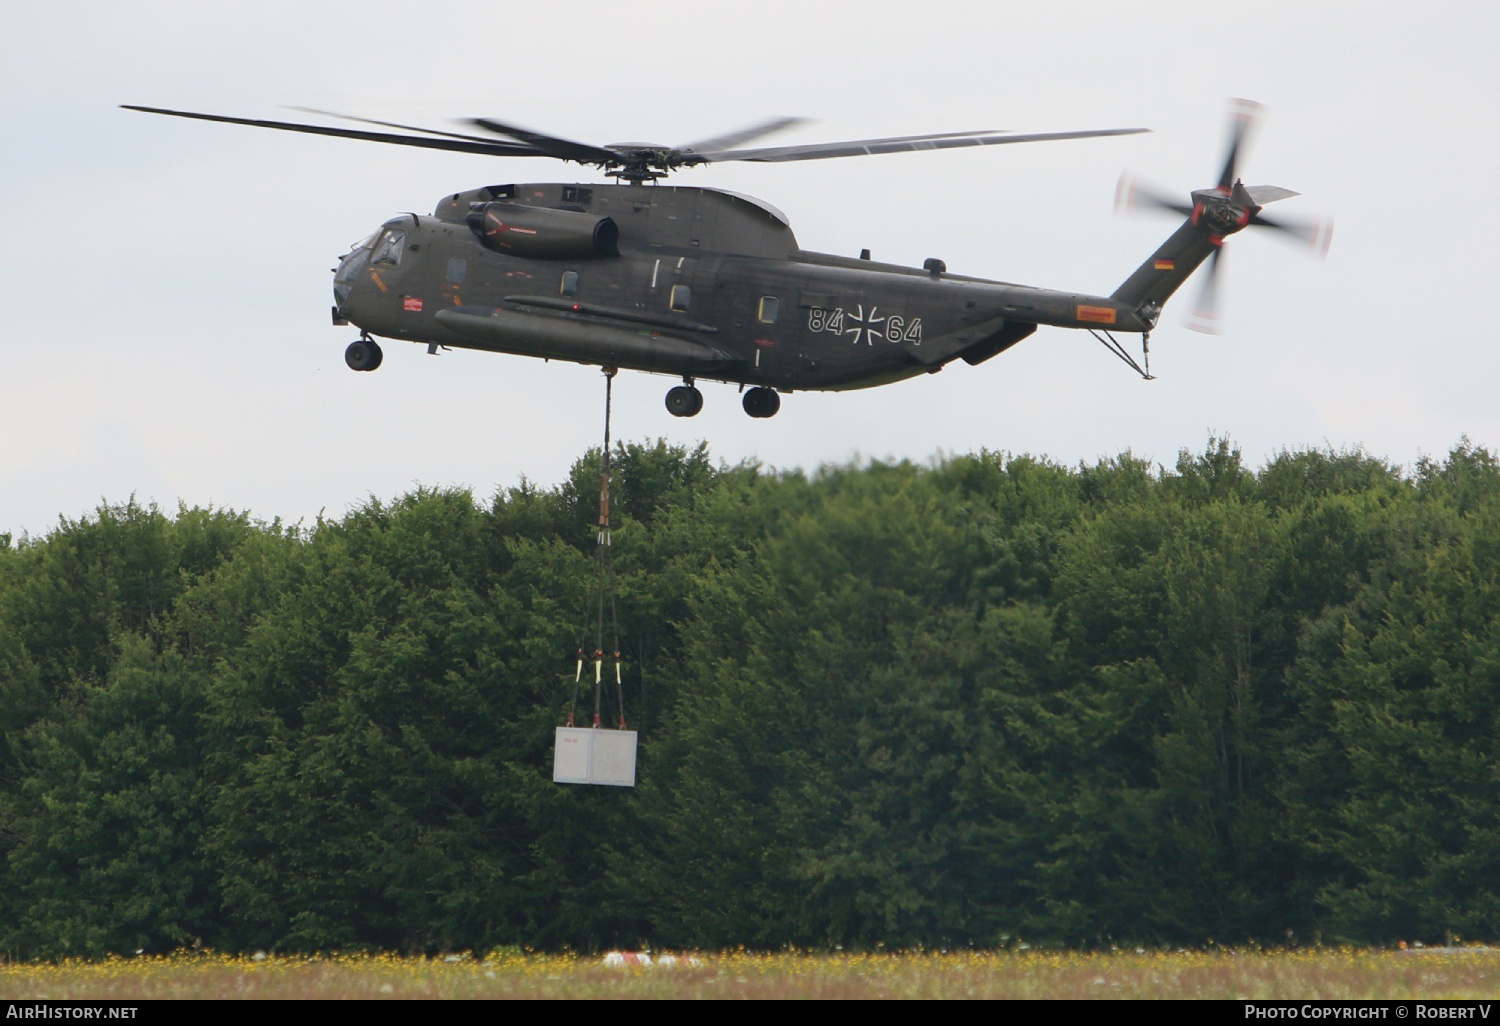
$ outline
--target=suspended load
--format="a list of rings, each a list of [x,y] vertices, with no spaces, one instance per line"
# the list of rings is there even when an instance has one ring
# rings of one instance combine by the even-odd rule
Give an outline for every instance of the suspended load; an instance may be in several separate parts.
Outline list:
[[[587,608],[594,618],[594,707],[592,727],[575,726],[576,707],[586,660],[585,646],[579,645],[572,702],[566,724],[555,729],[554,782],[634,787],[638,732],[627,729],[624,708],[618,621],[612,581],[610,507],[610,419],[612,380],[617,368],[605,366],[606,399],[604,443],[601,462],[601,487],[593,588]],[[601,727],[601,715],[605,651],[602,640],[607,605],[613,631],[614,670],[618,716],[618,729]]]
[[[553,782],[575,784],[591,784],[633,787],[635,783],[637,732],[632,730],[570,727],[558,727],[556,733]]]

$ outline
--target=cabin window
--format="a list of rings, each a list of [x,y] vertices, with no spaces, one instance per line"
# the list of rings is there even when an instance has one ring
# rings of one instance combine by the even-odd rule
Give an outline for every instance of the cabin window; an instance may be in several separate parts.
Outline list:
[[[379,265],[399,266],[404,249],[405,233],[399,230],[387,230],[382,235],[376,247],[370,262]]]
[[[771,296],[760,297],[757,318],[760,323],[772,324],[776,322],[779,312],[779,298]]]
[[[464,283],[466,275],[466,258],[452,258],[447,261],[446,280],[450,285],[459,286]]]
[[[669,303],[671,310],[679,312],[686,312],[689,308],[691,297],[691,290],[689,286],[683,285],[673,285],[670,294]]]
[[[567,297],[577,296],[579,284],[579,273],[575,271],[564,271],[561,276],[560,294]]]

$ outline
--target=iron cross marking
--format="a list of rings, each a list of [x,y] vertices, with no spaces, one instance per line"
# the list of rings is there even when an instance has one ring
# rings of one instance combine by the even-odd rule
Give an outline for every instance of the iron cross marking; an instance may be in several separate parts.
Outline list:
[[[873,338],[883,335],[883,328],[876,327],[884,323],[886,317],[877,317],[878,307],[873,306],[868,316],[864,315],[862,303],[855,312],[846,314],[847,323],[851,323],[855,326],[846,328],[844,333],[854,335],[853,344],[857,345],[863,338],[867,345],[873,346]]]

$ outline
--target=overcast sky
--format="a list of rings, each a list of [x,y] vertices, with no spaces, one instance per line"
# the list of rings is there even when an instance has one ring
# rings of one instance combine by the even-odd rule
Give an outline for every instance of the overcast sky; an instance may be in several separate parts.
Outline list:
[[[925,459],[987,447],[1075,462],[1129,450],[1170,466],[1178,451],[1227,433],[1258,463],[1284,447],[1358,446],[1401,463],[1446,452],[1461,436],[1500,449],[1500,341],[1495,336],[1500,7],[1479,3],[797,3],[711,4],[288,2],[224,5],[137,0],[129,4],[12,4],[4,16],[7,58],[0,68],[0,299],[0,531],[40,533],[109,499],[223,505],[293,521],[422,485],[469,485],[483,496],[524,477],[552,485],[600,434],[601,379],[597,369],[389,342],[378,373],[350,373],[341,355],[354,330],[328,324],[334,259],[386,218],[464,188],[510,181],[600,181],[595,171],[545,160],[501,160],[162,118],[117,110],[125,102],[275,119],[296,104],[442,127],[449,118],[489,114],[593,143],[639,138],[678,144],[781,113],[817,119],[777,142],[981,129],[1050,130],[1147,125],[1150,136],[786,164],[727,165],[678,173],[673,184],[713,186],[759,195],[787,213],[802,247],[913,264],[940,256],[953,272],[1107,294],[1174,229],[1170,219],[1114,217],[1114,184],[1125,168],[1182,193],[1214,183],[1224,142],[1226,97],[1253,97],[1270,109],[1242,171],[1245,181],[1301,191],[1276,211],[1336,218],[1332,251],[1323,263],[1269,233],[1242,233],[1226,247],[1223,336],[1200,336],[1183,328],[1196,280],[1169,305],[1152,343],[1156,382],[1142,382],[1084,333],[1047,328],[991,362],[863,392],[788,395],[774,420],[748,419],[732,386],[704,383],[705,412],[689,421],[665,413],[666,377],[623,373],[616,385],[617,437],[709,443],[716,457],[806,468],[857,457]]]

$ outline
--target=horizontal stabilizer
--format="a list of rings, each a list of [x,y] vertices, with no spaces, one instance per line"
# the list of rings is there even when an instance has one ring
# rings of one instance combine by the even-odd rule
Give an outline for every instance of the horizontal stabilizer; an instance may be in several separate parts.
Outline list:
[[[1245,191],[1255,204],[1261,206],[1300,195],[1300,193],[1282,187],[1261,185],[1245,187]]]

